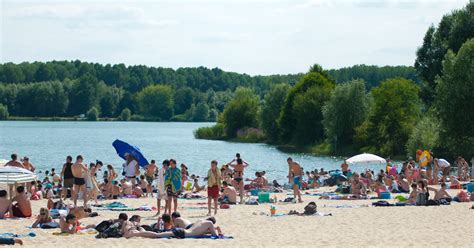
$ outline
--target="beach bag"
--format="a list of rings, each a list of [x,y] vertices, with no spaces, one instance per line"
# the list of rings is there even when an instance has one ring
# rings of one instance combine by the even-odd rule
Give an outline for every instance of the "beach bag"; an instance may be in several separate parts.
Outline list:
[[[418,193],[416,197],[416,205],[419,206],[423,206],[427,204],[427,200],[428,200],[425,193]]]
[[[317,213],[317,206],[315,202],[310,202],[309,204],[305,206],[304,211],[304,215],[313,215]]]
[[[120,231],[121,227],[120,223],[116,223],[112,225],[103,232],[100,234],[102,234],[101,237],[104,238],[120,238],[122,235]]]
[[[98,232],[103,232],[113,224],[114,223],[110,220],[105,220],[98,224],[95,228]]]

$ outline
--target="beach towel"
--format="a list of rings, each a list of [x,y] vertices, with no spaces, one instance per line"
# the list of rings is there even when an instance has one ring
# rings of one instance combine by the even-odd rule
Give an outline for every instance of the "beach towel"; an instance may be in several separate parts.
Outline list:
[[[37,235],[33,232],[30,232],[26,234],[18,234],[6,232],[7,233],[0,233],[0,237],[3,238],[17,238],[30,237],[34,237]]]
[[[157,178],[156,176],[157,185],[157,189],[161,195],[165,193],[165,183],[164,176],[165,172],[163,168],[160,168],[158,171]]]
[[[220,239],[225,240],[234,239],[233,236],[227,236],[223,235],[217,236],[212,236],[206,235],[204,236],[193,237],[190,239],[211,239],[215,240]]]
[[[271,215],[269,216],[274,217],[291,216],[317,216],[321,217],[332,216],[332,213],[327,214],[325,213],[318,212],[316,213],[311,215],[299,214],[290,214],[292,215],[282,213],[278,214]]]
[[[78,231],[77,232],[76,234],[84,235],[87,234],[94,235],[98,234],[97,230],[93,229],[87,229]],[[65,236],[74,235],[72,234],[60,232],[54,232],[51,234],[58,236]]]
[[[169,167],[165,174],[165,188],[167,188],[171,187],[171,191],[174,193],[180,192],[182,185],[181,171],[177,168],[173,168]]]

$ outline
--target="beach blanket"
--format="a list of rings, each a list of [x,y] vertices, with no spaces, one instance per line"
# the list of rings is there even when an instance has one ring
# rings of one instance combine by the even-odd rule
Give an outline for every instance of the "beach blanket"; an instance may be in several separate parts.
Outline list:
[[[99,210],[118,211],[153,211],[154,209],[155,208],[148,205],[143,205],[137,208],[128,207],[128,206],[120,202],[112,202],[112,203],[96,205],[92,205],[94,206]]]
[[[165,188],[167,188],[170,186],[173,193],[179,192],[180,191],[182,187],[182,183],[181,172],[178,168],[173,168],[169,167],[165,174]]]
[[[18,234],[6,232],[7,233],[0,233],[0,237],[3,238],[17,238],[30,237],[34,237],[37,235],[33,232],[30,232],[26,234]]]
[[[81,230],[76,233],[76,234],[85,235],[83,234],[88,234],[93,235],[98,234],[98,231],[94,229],[84,229],[86,230]],[[73,235],[73,234],[58,232],[54,232],[51,234],[58,236],[66,236]]]
[[[221,236],[223,235],[219,236],[211,236],[207,235],[205,236],[193,237],[190,239],[211,239],[215,240],[219,239],[224,240],[234,239],[233,236]]]
[[[330,212],[329,214],[318,212],[316,213],[311,215],[307,215],[301,214],[302,215],[293,214],[291,215],[282,213],[278,214],[271,215],[269,216],[274,217],[291,216],[318,216],[323,217],[328,216],[332,216],[332,215]]]

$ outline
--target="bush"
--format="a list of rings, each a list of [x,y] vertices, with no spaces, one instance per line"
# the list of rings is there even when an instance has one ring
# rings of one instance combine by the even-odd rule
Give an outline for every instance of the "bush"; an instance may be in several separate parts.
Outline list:
[[[262,142],[266,140],[266,137],[262,131],[262,130],[255,128],[244,128],[238,130],[236,136],[237,140],[243,142],[247,142],[251,143]]]
[[[408,156],[413,156],[418,149],[427,150],[432,150],[438,146],[439,128],[439,120],[430,115],[427,115],[420,120],[417,124],[413,130],[408,140],[406,145],[406,149]]]
[[[5,106],[1,104],[0,105],[0,120],[4,120],[8,119],[9,114],[7,106]]]
[[[195,138],[200,139],[209,139],[213,140],[218,139],[225,139],[225,129],[223,124],[219,123],[215,125],[210,127],[202,127],[197,129],[194,133]]]
[[[92,107],[88,112],[87,110],[87,120],[90,121],[97,121],[99,117],[99,112],[97,108],[96,107]]]
[[[131,113],[130,109],[126,108],[124,108],[118,118],[120,119],[118,120],[125,121],[129,121],[131,118]]]

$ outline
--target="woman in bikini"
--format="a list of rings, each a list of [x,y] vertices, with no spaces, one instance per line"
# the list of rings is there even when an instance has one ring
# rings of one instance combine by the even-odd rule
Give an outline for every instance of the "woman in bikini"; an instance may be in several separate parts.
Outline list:
[[[117,174],[114,169],[112,165],[110,164],[107,165],[108,173],[108,179],[107,177],[108,183],[108,193],[109,191],[112,195],[114,184],[113,186],[113,181],[117,178]]]
[[[242,159],[238,158],[236,161],[236,164],[232,164],[232,162],[228,163],[227,165],[232,167],[234,169],[233,180],[233,184],[236,189],[238,189],[240,196],[241,202],[240,200],[241,205],[243,203],[244,191],[244,185],[243,178],[244,170],[248,165],[249,164],[244,164]]]

